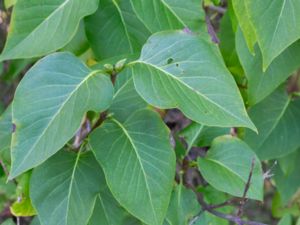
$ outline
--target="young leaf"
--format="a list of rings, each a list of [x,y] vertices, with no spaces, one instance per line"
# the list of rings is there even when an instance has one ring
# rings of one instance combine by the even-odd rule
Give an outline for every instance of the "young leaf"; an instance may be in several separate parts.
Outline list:
[[[18,183],[17,191],[18,197],[17,201],[14,202],[10,208],[11,213],[15,216],[18,217],[25,217],[32,216],[36,215],[36,212],[32,205],[32,203],[29,194],[29,185],[31,174],[31,172],[27,172],[29,173],[25,173],[21,178]]]
[[[280,88],[260,103],[250,108],[249,114],[258,129],[258,134],[246,129],[244,138],[245,142],[253,149],[261,160],[278,158],[286,155],[296,150],[300,147],[299,139],[300,133],[300,125],[299,121],[300,115],[300,100],[293,100],[289,97],[288,97],[283,88]]]
[[[248,180],[251,169],[251,164],[254,158],[255,163],[249,188],[247,194],[247,198],[259,200],[263,200],[263,178],[261,165],[259,160],[253,151],[242,141],[236,138],[228,136],[223,136],[215,139],[205,158],[199,158],[198,165],[201,173],[207,182],[218,190],[228,193],[234,196],[242,197]]]
[[[85,20],[87,35],[94,53],[95,53],[96,57],[100,59],[107,58],[119,55],[139,52],[143,44],[144,44],[151,33],[137,17],[132,8],[131,1],[127,0],[118,1],[114,0],[101,0],[97,12],[91,16],[87,17]]]
[[[108,77],[96,71],[92,71],[71,54],[65,53],[57,53],[46,57],[38,62],[33,68],[29,70],[17,89],[13,103],[13,122],[16,126],[16,130],[12,136],[12,167],[10,175],[10,180],[29,169],[39,165],[56,152],[75,134],[80,125],[82,118],[87,111],[91,110],[99,112],[108,108],[112,100],[113,94],[113,87]]]
[[[246,0],[246,3],[249,7],[249,12],[252,23],[255,30],[256,35],[258,43],[262,51],[263,61],[263,70],[265,71],[274,59],[281,53],[289,46],[293,43],[300,38],[300,18],[296,15],[300,10],[300,0],[275,0],[263,0],[265,1],[258,0]]]
[[[107,183],[112,193],[121,205],[133,215],[149,225],[161,225],[166,214],[169,203],[175,171],[175,155],[169,143],[169,132],[157,114],[149,110],[140,110],[133,113],[123,124],[114,118],[104,122],[104,124],[93,132],[90,138],[90,144],[97,158],[103,169],[106,176]],[[139,203],[143,204],[142,208]]]
[[[0,117],[0,152],[5,149],[9,148],[11,140],[12,132],[13,132],[12,115],[11,116],[12,110],[10,105],[6,110]]]
[[[250,105],[256,104],[262,100],[270,94],[282,83],[300,66],[300,41],[296,42],[289,47],[283,52],[273,61],[265,72],[263,72],[262,65],[262,58],[261,53],[257,45],[254,49],[255,56],[251,55],[246,45],[245,40],[242,33],[239,28],[236,33],[236,44],[238,55],[243,66],[246,75],[248,80],[248,100]]]
[[[99,166],[92,153],[80,153],[76,154],[71,152],[61,151],[46,162],[35,169],[32,175],[30,189],[30,195],[34,206],[38,213],[39,219],[43,225],[80,225],[87,224],[93,210],[97,195],[98,194],[103,183],[103,175]]]
[[[171,199],[169,207],[164,224],[165,225],[183,225],[188,224],[188,223],[200,210],[200,206],[193,191],[191,190],[186,189],[183,185],[177,185],[174,189]]]
[[[197,31],[204,30],[205,19],[205,15],[204,11],[202,7],[202,1],[196,0],[155,0],[149,1],[131,0],[134,10],[139,18],[152,33],[164,30],[170,30],[179,29],[187,27],[193,31]]]
[[[248,127],[254,130],[256,129],[250,120],[243,105],[243,101],[234,80],[224,64],[222,57],[217,47],[198,36],[180,31],[172,31],[170,32],[163,32],[153,35],[144,46],[139,60],[129,64],[132,68],[135,86],[138,92],[148,103],[160,108],[173,108],[178,107],[189,118],[203,125],[227,127],[236,126]]]
[[[87,1],[77,0],[35,0],[27,1],[21,0],[16,3],[14,8],[7,42],[3,51],[0,57],[0,61],[9,59],[26,58],[38,57],[49,53],[61,48],[69,42],[75,34],[81,19],[85,16],[94,13],[98,6],[98,0],[91,0]]]

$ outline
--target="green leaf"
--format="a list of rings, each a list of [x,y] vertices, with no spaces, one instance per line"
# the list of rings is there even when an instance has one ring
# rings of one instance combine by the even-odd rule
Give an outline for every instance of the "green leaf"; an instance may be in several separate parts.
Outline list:
[[[300,167],[299,163],[298,163],[300,159],[300,151],[296,151],[298,152],[292,153],[282,158],[284,159],[282,160],[289,161],[292,165],[294,160],[296,162],[291,170],[287,171],[284,171],[281,167],[277,166],[275,171],[274,172],[274,178],[278,192],[280,193],[281,199],[284,205],[286,205],[296,193],[299,189],[300,185],[300,177],[299,173]]]
[[[300,133],[300,126],[299,122],[300,114],[300,100],[293,100],[287,96],[283,87],[277,90],[260,103],[250,108],[249,114],[258,129],[258,134],[253,132],[250,130],[246,130],[244,138],[245,142],[253,149],[261,160],[278,158],[286,155],[296,150],[300,147],[299,139]]]
[[[296,167],[297,163],[298,163],[298,159],[300,159],[300,149],[296,150],[298,151],[293,152],[290,154],[286,156],[279,158],[278,161],[281,169],[284,174],[287,175],[293,172]]]
[[[293,43],[300,38],[300,18],[296,15],[300,10],[300,0],[275,0],[263,0],[265,1],[257,0],[246,0],[249,7],[249,12],[252,23],[255,30],[256,35],[259,46],[262,51],[263,61],[263,70],[265,71],[274,59],[281,53],[289,46]]]
[[[219,46],[226,65],[230,71],[232,73],[236,75],[237,74],[243,74],[243,70],[239,61],[239,59],[236,51],[235,42],[235,34],[229,13],[226,13],[222,18],[220,25],[220,31],[218,36],[219,36],[220,41]]]
[[[85,153],[80,153],[76,154],[71,152],[61,151],[46,162],[35,169],[32,175],[30,189],[30,194],[33,204],[37,211],[41,224],[46,225],[80,225],[87,224],[93,210],[97,196],[103,183],[103,174],[101,173],[101,169],[91,152]]]
[[[250,1],[246,0],[240,1],[242,0],[231,0],[234,11],[239,23],[239,25],[245,37],[245,41],[248,48],[252,55],[256,54],[255,53],[254,50],[254,46],[256,42],[257,41],[254,27],[251,20],[249,11]]]
[[[0,117],[0,152],[10,147],[11,138],[13,130],[12,119],[12,114],[11,116],[12,110],[11,106],[9,106],[6,110]]]
[[[15,5],[17,1],[18,0],[4,0],[4,4],[6,9],[7,9]]]
[[[16,126],[16,131],[12,136],[12,167],[10,177],[11,179],[28,170],[40,164],[63,147],[66,143],[76,132],[86,111],[92,110],[98,112],[103,111],[108,108],[112,100],[113,94],[113,88],[109,78],[98,71],[92,71],[89,69],[75,57],[68,53],[57,53],[46,57],[38,62],[33,68],[29,70],[17,89],[13,103],[13,121]]]
[[[234,137],[228,136],[223,136],[215,139],[205,158],[199,158],[198,163],[200,171],[203,176],[208,183],[218,190],[228,193],[234,196],[242,197],[250,173],[252,160],[255,159],[255,165],[252,173],[251,184],[247,193],[247,197],[252,199],[261,200],[263,199],[263,178],[261,165],[259,160],[253,151],[242,141]]]
[[[76,55],[79,56],[86,52],[89,47],[89,42],[88,42],[85,30],[85,25],[83,21],[82,20],[79,24],[79,27],[75,35],[69,43],[61,49],[59,50],[62,51],[67,51],[71,52]]]
[[[29,183],[31,175],[31,173],[29,172],[23,175],[18,183],[17,190],[18,194],[18,198],[17,201],[14,202],[10,208],[11,213],[15,216],[18,217],[25,217],[32,216],[36,215],[35,209],[33,208],[29,194]]]
[[[106,186],[106,181],[104,175],[105,174],[102,174],[101,185],[101,189],[97,197],[96,203],[94,208],[93,213],[89,221],[88,225],[125,225],[129,217],[133,218],[129,213],[124,210],[116,200],[111,193],[107,185]]]
[[[236,41],[237,51],[242,64],[246,75],[248,80],[248,100],[250,105],[254,105],[262,100],[270,94],[282,83],[296,70],[300,67],[300,41],[296,42],[289,47],[283,52],[273,61],[265,72],[263,72],[262,67],[262,58],[261,53],[257,45],[255,47],[255,56],[251,55],[246,45],[242,32],[238,29],[236,36]]]
[[[143,44],[144,44],[151,33],[137,17],[132,8],[131,1],[129,0],[122,0],[118,1],[114,0],[100,0],[99,8],[95,14],[86,18],[86,26],[87,36],[90,42],[92,48],[97,58],[102,59],[124,54],[127,54],[139,52]]]
[[[0,224],[3,225],[15,225],[14,221],[12,219],[8,219],[6,220],[2,223]]]
[[[98,195],[94,209],[93,213],[88,224],[89,225],[121,225],[124,218],[125,211],[123,210],[113,197],[110,192],[108,188],[105,189],[107,190],[102,190],[100,194]]]
[[[169,132],[164,124],[157,114],[149,110],[139,110],[131,115],[124,123],[122,123],[113,118],[105,122],[101,127],[97,129],[91,134],[90,141],[91,146],[96,156],[104,171],[108,185],[113,195],[121,205],[133,215],[149,225],[161,225],[166,214],[172,189],[173,179],[175,172],[175,155],[169,143]],[[143,204],[142,208],[139,203]]]
[[[131,114],[140,109],[146,108],[147,104],[140,96],[136,91],[133,80],[132,75],[131,69],[129,68],[123,71],[119,74],[118,75],[115,84],[115,93],[112,104],[111,105],[108,111],[113,114],[114,118],[122,122],[126,120]]]
[[[202,132],[204,128],[204,126],[200,124],[196,123],[192,123],[192,124],[188,126],[179,133],[179,136],[183,137],[188,145],[187,148],[187,154],[193,146],[197,146],[197,143],[199,139],[200,134],[202,137]]]
[[[134,75],[134,80],[135,86],[138,92],[148,103],[160,108],[173,108],[178,107],[189,118],[203,125],[227,127],[234,126],[248,127],[254,130],[256,129],[248,117],[241,96],[233,78],[227,69],[218,50],[217,46],[196,35],[186,33],[179,31],[172,31],[170,32],[163,32],[156,34],[151,37],[143,48],[140,59],[130,64]]]
[[[3,80],[8,81],[14,81],[17,77],[21,75],[22,71],[26,70],[26,68],[29,68],[31,64],[35,62],[37,60],[33,59],[20,59],[16,60],[11,60],[8,67],[8,70],[3,73],[3,76],[0,75]]]
[[[31,221],[30,225],[41,225],[40,220],[39,222],[38,216],[35,216],[33,220]]]
[[[292,225],[292,219],[291,215],[286,215],[282,217],[278,224],[279,225]]]
[[[202,1],[196,0],[155,0],[149,1],[131,0],[134,10],[139,18],[152,33],[164,30],[170,30],[179,29],[187,27],[192,30],[197,31],[204,30],[205,24],[205,15],[204,11],[202,7]]]
[[[142,223],[133,217],[121,207],[119,203],[115,200],[110,191],[106,185],[102,185],[102,188],[99,195],[98,195],[94,210],[89,222],[88,225],[100,225],[98,224],[105,225],[135,225],[133,224],[141,225]],[[103,178],[103,184],[106,184],[106,182]]]
[[[193,146],[197,146],[201,147],[210,146],[214,138],[227,134],[230,134],[230,128],[210,127],[204,126],[200,124],[193,122],[179,133],[179,136],[183,137],[187,143],[189,149]]]
[[[174,189],[171,199],[168,211],[166,216],[165,223],[167,225],[187,225],[190,220],[200,211],[200,206],[195,195],[192,190],[187,189],[182,185],[177,185]]]
[[[98,0],[91,0],[87,1],[77,0],[36,0],[26,1],[22,0],[17,2],[14,8],[9,32],[7,41],[4,49],[0,57],[0,61],[9,59],[26,58],[38,57],[49,53],[61,48],[69,42],[75,34],[78,28],[80,20],[84,17],[95,12],[98,6]]]

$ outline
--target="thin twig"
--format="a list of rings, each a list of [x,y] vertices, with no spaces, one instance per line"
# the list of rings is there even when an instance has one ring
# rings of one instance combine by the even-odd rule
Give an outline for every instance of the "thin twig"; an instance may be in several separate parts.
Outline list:
[[[251,164],[251,166],[247,182],[245,186],[245,187],[242,199],[240,203],[240,205],[238,209],[237,216],[241,216],[243,214],[243,210],[244,206],[248,199],[246,197],[248,191],[250,187],[251,183],[252,176],[255,164],[255,158],[253,158]]]
[[[226,10],[226,9],[221,7],[212,5],[208,5],[207,7],[206,5],[206,8],[212,11],[214,11],[221,14],[225,14]]]
[[[207,28],[208,32],[211,37],[211,39],[214,43],[219,44],[220,42],[215,31],[213,26],[208,15],[206,15],[205,18],[207,26]]]
[[[209,205],[210,210],[211,209],[214,209],[223,207],[235,204],[238,200],[239,201],[237,198],[234,198],[230,199],[222,203],[217,204],[213,205]]]

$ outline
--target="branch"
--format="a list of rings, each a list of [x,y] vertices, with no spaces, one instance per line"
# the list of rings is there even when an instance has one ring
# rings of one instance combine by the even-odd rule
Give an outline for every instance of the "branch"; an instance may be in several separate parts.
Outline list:
[[[208,15],[207,16],[206,14],[205,19],[207,26],[207,28],[208,32],[211,37],[211,39],[214,43],[219,44],[220,42],[215,31],[213,26]]]
[[[221,7],[212,5],[209,5],[204,7],[212,11],[214,11],[221,14],[225,14],[226,10],[226,9]]]
[[[247,182],[244,190],[242,199],[240,202],[240,204],[237,215],[225,214],[215,210],[217,208],[223,207],[234,203],[236,199],[234,198],[219,204],[215,205],[210,205],[205,202],[202,194],[196,190],[196,188],[189,184],[186,184],[186,186],[194,191],[197,197],[197,199],[202,209],[198,214],[198,215],[193,218],[190,223],[192,225],[199,218],[202,213],[206,211],[218,217],[235,223],[239,225],[266,225],[266,224],[254,221],[242,220],[241,216],[243,212],[243,207],[247,200],[246,196],[248,191],[251,184],[251,180],[255,164],[255,158],[253,158],[251,163],[251,167]]]
[[[248,178],[247,183],[246,183],[242,199],[240,203],[239,210],[238,208],[237,216],[241,216],[243,213],[243,208],[247,200],[246,196],[251,184],[251,180],[255,164],[255,158],[253,158],[251,164],[250,172]]]

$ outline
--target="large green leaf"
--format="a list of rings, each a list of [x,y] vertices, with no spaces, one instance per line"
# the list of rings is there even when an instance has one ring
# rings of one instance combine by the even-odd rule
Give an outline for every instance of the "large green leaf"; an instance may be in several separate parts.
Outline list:
[[[100,0],[99,8],[96,13],[89,17],[85,20],[86,24],[87,35],[94,53],[95,53],[96,57],[102,59],[124,54],[134,53],[139,51],[150,35],[150,32],[138,18],[132,8],[130,0],[122,0],[118,1],[114,0]]]
[[[246,0],[246,6],[248,4],[250,17],[255,31],[258,43],[262,51],[263,61],[263,67],[265,71],[267,68],[274,59],[289,46],[294,42],[300,38],[300,17],[297,16],[300,9],[300,1],[298,0]]]
[[[245,109],[238,89],[233,78],[227,69],[218,50],[217,46],[196,35],[191,34],[181,31],[173,31],[169,32],[163,32],[156,34],[151,37],[143,48],[140,59],[130,64],[134,75],[134,80],[135,86],[139,94],[149,103],[159,108],[173,108],[177,107],[182,110],[185,115],[191,119],[199,123],[204,125],[228,127],[233,126],[238,126],[249,127],[255,130],[255,127],[249,119]]]
[[[98,161],[100,162],[106,176],[107,183],[114,196],[122,206],[132,214],[149,225],[161,225],[166,214],[172,189],[172,185],[175,172],[175,155],[169,143],[169,133],[166,127],[157,114],[149,110],[139,110],[131,115],[123,124],[115,119],[111,119],[104,122],[104,124],[93,132],[90,138],[90,143]]]
[[[300,41],[296,42],[289,47],[276,58],[270,65],[265,72],[263,72],[262,65],[262,58],[260,50],[256,44],[255,49],[255,56],[251,55],[248,49],[244,38],[242,33],[239,28],[236,34],[236,41],[237,51],[242,64],[246,75],[248,80],[248,100],[250,105],[254,105],[262,100],[271,93],[293,73],[296,69],[300,67]]]
[[[242,197],[244,192],[247,181],[251,170],[251,166],[253,159],[256,161],[252,173],[251,183],[247,193],[247,197],[252,199],[263,200],[263,178],[261,165],[259,160],[253,151],[242,141],[234,137],[228,136],[223,136],[215,139],[205,158],[199,158],[198,163],[200,171],[206,181],[215,188],[219,190],[230,194],[234,196]]]
[[[200,206],[195,195],[192,190],[190,190],[186,189],[183,185],[177,185],[174,189],[171,199],[169,207],[164,224],[165,225],[187,225],[190,220],[200,211]]]
[[[41,56],[61,48],[69,42],[75,34],[81,19],[85,16],[93,13],[98,8],[98,0],[91,0],[87,1],[77,0],[33,0],[29,1],[21,0],[16,3],[14,8],[7,43],[0,57],[0,61],[8,59],[25,58],[29,58]]]
[[[249,114],[258,129],[258,134],[253,132],[250,130],[246,130],[244,139],[255,152],[261,160],[278,158],[288,154],[296,150],[300,147],[299,136],[300,138],[300,125],[299,121],[300,115],[300,100],[292,100],[285,92],[284,88],[280,88],[260,103],[254,106],[250,109]]]
[[[199,31],[204,30],[205,18],[205,14],[200,0],[155,0],[149,1],[131,0],[134,10],[137,15],[149,30],[153,33],[164,30],[168,30],[177,29],[188,27],[194,31]]]
[[[30,189],[30,195],[34,206],[38,213],[39,219],[43,225],[80,225],[87,224],[90,217],[93,211],[97,195],[100,191],[102,185],[103,177],[100,166],[99,165],[91,152],[87,153],[80,153],[76,154],[71,152],[61,151],[40,166],[35,169],[32,175]]]
[[[11,112],[12,114],[11,106],[9,106],[6,110],[0,117],[0,152],[5,149],[9,148],[11,140],[12,132],[13,132],[12,117]]]
[[[22,81],[17,89],[13,103],[13,121],[16,127],[16,131],[12,137],[12,168],[10,178],[15,177],[23,172],[40,164],[60,149],[76,132],[86,111],[91,110],[99,112],[108,108],[112,100],[113,92],[113,88],[109,78],[99,72],[90,70],[74,56],[68,53],[55,53],[41,60],[30,70]]]

